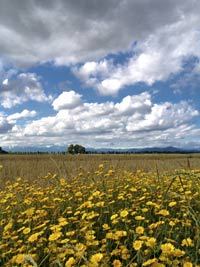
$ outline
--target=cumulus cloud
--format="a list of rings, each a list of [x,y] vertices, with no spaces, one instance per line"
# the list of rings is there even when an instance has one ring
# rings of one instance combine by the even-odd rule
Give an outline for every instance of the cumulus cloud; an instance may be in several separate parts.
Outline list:
[[[72,109],[80,105],[81,103],[81,95],[71,90],[72,91],[66,91],[59,95],[58,98],[55,99],[52,104],[54,109],[54,110],[71,109]]]
[[[199,48],[200,34],[196,28],[191,28],[199,19],[192,17],[189,22],[185,20],[172,25],[168,25],[152,34],[137,46],[137,53],[133,54],[125,63],[115,65],[110,59],[109,61],[105,60],[97,62],[87,62],[78,68],[74,68],[74,73],[85,82],[87,86],[97,88],[102,95],[113,95],[118,93],[118,91],[126,86],[140,82],[144,82],[148,85],[151,85],[157,81],[163,81],[169,78],[173,74],[180,72],[184,69],[183,66],[184,61],[192,56],[199,58],[200,56],[200,46]]]
[[[10,123],[14,123],[18,120],[21,119],[32,118],[36,116],[37,114],[38,113],[34,110],[30,111],[26,109],[25,108],[22,112],[18,112],[10,115],[7,117],[7,119]]]
[[[53,62],[58,65],[67,65],[81,63],[83,65],[73,66],[74,73],[85,82],[87,86],[94,87],[103,95],[113,95],[126,86],[141,82],[151,85],[157,81],[162,81],[168,79],[170,75],[182,71],[184,60],[191,56],[200,57],[200,50],[199,46],[200,36],[198,26],[200,22],[199,14],[200,8],[200,3],[196,0],[177,1],[167,0],[162,3],[158,0],[149,1],[145,0],[115,0],[90,2],[90,0],[67,1],[61,0],[55,1],[23,0],[15,2],[9,0],[0,2],[0,33],[1,37],[0,52],[8,61],[17,66],[31,66],[38,63]],[[118,64],[111,60],[101,59],[109,55],[117,54],[121,52],[130,52],[129,58],[125,62]],[[15,102],[13,101],[4,103],[5,106],[10,106]]]
[[[27,140],[35,138],[35,142],[42,142],[46,144],[53,142],[59,144],[70,142],[79,142],[96,146],[100,143],[109,145],[112,141],[115,147],[119,141],[121,146],[135,146],[152,144],[158,142],[174,142],[179,139],[183,139],[194,132],[195,128],[193,124],[193,119],[199,115],[199,112],[188,103],[183,101],[175,104],[168,102],[158,104],[153,102],[151,96],[148,92],[144,92],[138,95],[127,96],[117,103],[112,102],[98,103],[89,103],[85,102],[73,109],[69,106],[68,108],[64,105],[58,109],[57,114],[39,119],[26,124],[21,130],[17,129],[17,133],[21,133]]]
[[[30,100],[32,100],[40,102],[49,101],[51,98],[51,96],[46,96],[46,95],[41,84],[39,77],[34,73],[20,73],[20,74],[10,77],[10,79],[7,78],[2,81],[2,84],[0,84],[0,98],[1,102],[0,105],[4,107],[5,108],[11,108],[17,105],[21,104]]]
[[[38,0],[1,0],[0,5],[0,33],[1,37],[0,48],[0,80],[0,106],[4,108],[11,108],[29,101],[52,102],[52,115],[43,117],[39,119],[33,119],[35,112],[27,110],[7,116],[0,114],[0,131],[2,142],[7,145],[12,144],[62,144],[68,142],[80,142],[84,144],[106,146],[111,143],[115,145],[120,142],[119,146],[142,146],[155,143],[176,144],[176,141],[186,142],[186,138],[196,140],[200,130],[192,122],[199,114],[189,101],[156,103],[152,99],[151,95],[147,92],[138,95],[130,94],[117,103],[111,100],[104,103],[90,102],[84,102],[81,95],[73,91],[66,91],[62,93],[53,101],[51,96],[46,95],[40,79],[35,73],[26,73],[26,69],[36,64],[42,64],[49,62],[55,65],[65,65],[70,67],[75,75],[88,87],[95,88],[101,95],[116,95],[119,91],[128,86],[143,82],[150,86],[157,81],[163,81],[183,71],[185,67],[184,63],[191,57],[196,58],[198,63],[200,56],[199,35],[200,16],[199,18],[200,4],[199,0],[168,0],[164,1],[156,0],[109,0],[105,1],[77,0],[42,1]],[[184,76],[189,84],[193,78]],[[194,70],[199,74],[199,67],[197,63]],[[22,124],[17,122],[21,119],[26,120]],[[32,118],[32,123],[25,119]],[[173,88],[180,87],[181,82]]]
[[[32,118],[36,116],[37,112],[33,110],[31,111],[26,109],[20,112],[14,113],[10,115],[5,114],[5,113],[0,112],[0,135],[2,134],[6,134],[10,132],[16,131],[16,130],[18,127],[19,126],[15,123],[19,122],[17,121],[23,119]],[[3,137],[4,136],[0,137],[3,138]]]
[[[1,39],[0,50],[3,55],[19,66],[28,66],[40,62],[53,61],[57,64],[67,64],[95,60],[103,57],[109,54],[130,49],[134,41],[140,42],[163,27],[184,21],[191,17],[198,17],[199,5],[199,1],[195,0],[178,1],[168,0],[161,3],[160,0],[154,0],[150,1],[144,0],[107,0],[109,1],[71,0],[67,1],[61,0],[56,1],[24,0],[17,1],[7,0],[3,0],[0,4],[0,31]]]
[[[8,131],[12,129],[13,125],[13,124],[9,122],[4,114],[0,113],[0,135],[3,134],[7,133]]]

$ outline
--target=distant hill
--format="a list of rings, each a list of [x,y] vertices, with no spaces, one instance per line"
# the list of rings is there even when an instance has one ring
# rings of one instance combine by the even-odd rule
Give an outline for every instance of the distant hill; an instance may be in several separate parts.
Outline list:
[[[95,151],[101,153],[109,153],[107,152],[116,153],[154,153],[200,153],[200,148],[191,149],[185,148],[179,148],[170,146],[168,147],[156,147],[138,148],[119,149],[107,148],[101,148],[97,149],[93,148],[88,148],[87,151],[90,151],[94,153]]]
[[[94,148],[90,147],[86,148],[86,152],[89,153],[111,153],[115,154],[120,153],[167,153],[200,153],[200,148],[179,148],[171,146],[167,146],[169,147],[155,147],[135,148],[122,148],[124,149],[116,148]],[[36,152],[45,153],[59,153],[66,152],[67,148],[67,146],[49,146],[47,147],[20,147],[6,148],[6,150],[12,153],[18,153],[16,152],[23,153],[38,153]]]

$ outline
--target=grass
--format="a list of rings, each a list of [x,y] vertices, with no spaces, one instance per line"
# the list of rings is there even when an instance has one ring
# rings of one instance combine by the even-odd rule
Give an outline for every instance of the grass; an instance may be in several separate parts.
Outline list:
[[[185,267],[200,266],[200,157],[196,155],[182,155],[89,155],[67,156],[22,156],[6,155],[1,157],[0,161],[3,166],[0,172],[1,179],[0,204],[0,266],[67,266],[97,267],[102,266],[126,267],[143,266],[161,267],[168,266],[181,266]]]
[[[0,164],[4,166],[4,167],[0,175],[1,178],[11,179],[15,177],[23,177],[27,179],[34,179],[40,176],[45,176],[48,172],[57,173],[61,176],[66,177],[72,177],[76,175],[81,171],[85,172],[90,171],[94,172],[98,167],[99,164],[104,163],[107,167],[112,166],[116,170],[125,170],[133,172],[137,170],[142,170],[146,172],[153,171],[163,172],[164,171],[171,171],[182,168],[187,169],[189,168],[194,169],[199,168],[200,164],[200,154],[153,154],[119,155],[110,155],[107,154],[103,155],[73,155],[75,156],[66,155],[0,155]]]

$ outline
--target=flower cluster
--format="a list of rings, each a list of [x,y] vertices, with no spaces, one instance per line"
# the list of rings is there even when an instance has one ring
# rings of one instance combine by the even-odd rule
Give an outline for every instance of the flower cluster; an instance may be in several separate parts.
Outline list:
[[[150,266],[154,267],[175,266],[189,267],[194,266],[200,266],[200,171],[178,171],[172,174],[163,173],[159,176],[153,173],[145,173],[139,170],[135,173],[127,172],[117,173],[113,169],[105,170],[102,163],[96,173],[81,173],[71,181],[57,175],[49,173],[47,176],[30,181],[20,178],[11,181],[7,181],[0,193],[0,266],[64,266],[68,267],[75,266],[89,267],[108,266],[118,267],[123,266]]]

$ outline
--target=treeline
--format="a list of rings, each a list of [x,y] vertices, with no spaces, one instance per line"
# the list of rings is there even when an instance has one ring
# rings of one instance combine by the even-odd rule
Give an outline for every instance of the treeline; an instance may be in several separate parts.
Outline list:
[[[0,154],[9,154],[30,155],[39,154],[37,155],[47,154],[51,154],[64,155],[69,154],[73,155],[80,154],[129,154],[127,155],[134,154],[183,154],[200,153],[200,151],[196,150],[176,150],[167,150],[167,148],[163,149],[160,148],[159,147],[157,151],[155,148],[150,149],[132,150],[114,150],[116,149],[110,150],[98,150],[93,149],[91,150],[87,150],[84,146],[77,144],[71,144],[67,147],[66,151],[35,151],[11,152],[7,152],[0,147]]]

